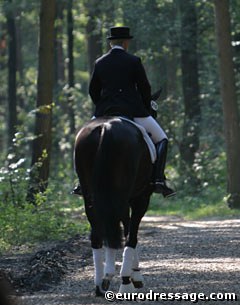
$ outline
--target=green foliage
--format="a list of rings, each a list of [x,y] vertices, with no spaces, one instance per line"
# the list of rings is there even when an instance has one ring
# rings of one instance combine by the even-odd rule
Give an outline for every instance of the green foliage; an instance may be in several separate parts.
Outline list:
[[[83,214],[83,209],[73,202],[63,202],[61,194],[56,195],[49,189],[46,193],[37,195],[35,205],[26,202],[22,202],[21,206],[12,204],[11,200],[0,201],[0,237],[1,235],[0,244],[0,250],[6,249],[14,245],[29,244],[35,243],[40,241],[55,240],[60,240],[74,235],[80,233],[84,233],[88,228],[88,224]],[[73,217],[73,213],[79,215],[79,218]],[[50,199],[54,194],[54,198]]]
[[[193,189],[191,185],[184,181],[184,177],[178,177],[175,171],[170,167],[168,170],[175,182],[174,186],[178,192],[175,198],[163,199],[161,195],[153,195],[148,213],[148,214],[152,215],[156,214],[161,215],[177,215],[187,219],[198,219],[210,217],[240,217],[240,211],[232,210],[227,207],[226,186],[226,156],[224,152],[214,157],[210,155],[210,151],[208,149],[206,152],[201,154],[196,159],[195,167],[196,175],[201,182],[196,189]]]
[[[178,198],[168,200],[164,202],[156,196],[153,197],[148,214],[153,215],[176,215],[181,217],[185,219],[192,219],[215,218],[227,218],[225,217],[239,218],[240,214],[239,210],[232,210],[228,208],[227,203],[227,199],[224,190],[219,190],[219,192],[216,192],[215,187],[204,191],[201,195],[197,194],[196,196],[184,196],[178,195]]]
[[[195,195],[189,195],[186,188],[178,190],[177,196],[175,198],[163,199],[158,195],[154,195],[151,200],[150,207],[147,213],[149,215],[164,215],[179,216],[185,219],[191,219],[218,218],[240,218],[240,210],[232,210],[228,208],[227,203],[227,199],[225,195],[225,190],[221,187],[216,189],[216,185],[211,187],[208,187],[200,193],[196,193]]]
[[[30,168],[25,158],[18,159],[16,155],[23,154],[24,150],[22,148],[29,139],[19,132],[14,140],[15,144],[14,151],[8,155],[5,166],[0,169],[0,237],[0,251],[8,248],[14,245],[20,245],[24,243],[35,243],[41,241],[63,239],[78,233],[82,233],[88,230],[88,224],[84,215],[83,206],[83,202],[77,198],[73,198],[70,194],[72,186],[72,181],[68,183],[65,179],[67,174],[61,176],[59,173],[58,179],[50,180],[49,185],[46,192],[37,194],[35,198],[35,203],[33,204],[26,201],[26,196],[29,184],[29,176]],[[63,173],[66,170],[62,168]]]

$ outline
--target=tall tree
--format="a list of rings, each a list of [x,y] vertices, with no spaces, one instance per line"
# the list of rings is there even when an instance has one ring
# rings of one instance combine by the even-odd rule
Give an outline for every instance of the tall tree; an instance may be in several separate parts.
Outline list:
[[[63,0],[58,0],[56,4],[56,15],[55,36],[55,40],[54,38],[55,46],[55,66],[54,70],[55,74],[55,86],[57,89],[59,82],[64,82],[64,62],[63,41],[63,24],[64,12],[65,4]]]
[[[5,59],[4,61],[7,51],[6,53],[7,48],[6,33],[5,29],[2,27],[4,27],[1,23],[0,26],[1,31],[0,38],[0,67],[2,71],[5,67]]]
[[[7,13],[6,12],[7,17],[8,41],[8,145],[10,146],[16,132],[17,118],[17,96],[16,92],[17,88],[16,80],[17,64],[17,48],[16,33],[15,18],[12,4],[12,0],[8,0]]]
[[[235,80],[233,58],[233,52],[231,42],[231,25],[229,9],[229,0],[215,0],[215,11],[216,33],[219,56],[220,79],[221,89],[221,94],[223,106],[224,122],[225,137],[227,153],[228,185],[228,191],[230,195],[228,202],[230,207],[235,208],[240,208],[240,134],[240,125],[238,105],[237,100]]]
[[[185,109],[184,114],[183,137],[180,147],[181,157],[185,165],[183,168],[185,172],[189,175],[189,182],[193,182],[195,181],[193,173],[193,165],[196,153],[199,148],[199,125],[201,116],[201,112],[199,96],[198,67],[197,40],[197,18],[195,5],[195,1],[191,0],[182,1],[180,0],[179,4],[181,15],[181,59],[182,81],[184,108]]]
[[[101,5],[100,1],[96,0],[88,0],[85,5],[86,5],[88,20],[86,29],[87,33],[88,60],[89,70],[90,74],[91,73],[93,68],[93,65],[97,57],[99,57],[102,53],[102,28],[101,19],[100,17],[102,13],[101,10]]]
[[[21,12],[19,8],[18,10],[17,8],[15,25],[16,29],[16,61],[17,61],[16,65],[17,71],[18,87],[24,88],[24,79],[25,81],[24,72],[24,62],[22,48],[22,23]],[[25,109],[25,104],[26,102],[23,96],[24,95],[18,94],[17,97],[17,102],[20,109]],[[22,123],[20,120],[20,124]]]
[[[2,72],[6,69],[7,63],[7,38],[5,26],[6,26],[5,22],[0,22],[0,27],[1,31],[0,38],[0,71]],[[5,125],[5,114],[4,107],[6,99],[4,92],[3,93],[0,89],[0,122],[1,120],[0,127],[0,151],[3,152],[5,147],[5,131],[4,133]]]
[[[68,84],[70,89],[69,91],[68,106],[70,122],[70,130],[71,134],[75,134],[75,120],[74,113],[73,100],[71,94],[71,88],[73,88],[75,83],[74,76],[74,54],[73,56],[74,40],[73,31],[74,27],[73,12],[72,13],[73,7],[73,0],[68,0],[67,13],[68,36]]]
[[[56,4],[54,0],[41,0],[40,23],[39,59],[37,89],[38,89],[37,96],[37,106],[35,128],[35,140],[33,141],[32,160],[32,165],[34,169],[31,174],[29,197],[30,200],[35,193],[45,191],[47,186],[49,174],[50,158],[51,149],[52,105],[54,74],[54,31],[55,9]]]

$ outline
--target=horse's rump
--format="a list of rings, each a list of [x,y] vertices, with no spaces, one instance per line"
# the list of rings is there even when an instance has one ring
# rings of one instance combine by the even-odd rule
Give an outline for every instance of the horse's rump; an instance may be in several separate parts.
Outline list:
[[[82,187],[85,203],[89,201],[89,198],[98,218],[98,223],[102,224],[100,228],[106,245],[112,248],[117,248],[121,246],[121,234],[120,223],[128,212],[130,199],[142,192],[144,188],[150,180],[152,167],[149,153],[140,131],[134,126],[117,118],[101,118],[92,121],[85,125],[78,135],[76,140],[75,151],[75,166]]]

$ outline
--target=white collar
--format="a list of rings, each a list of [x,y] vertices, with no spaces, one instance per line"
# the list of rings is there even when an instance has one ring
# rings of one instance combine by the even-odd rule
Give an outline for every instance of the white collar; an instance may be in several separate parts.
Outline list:
[[[116,45],[111,48],[113,49],[120,49],[124,50],[124,48],[122,46]]]

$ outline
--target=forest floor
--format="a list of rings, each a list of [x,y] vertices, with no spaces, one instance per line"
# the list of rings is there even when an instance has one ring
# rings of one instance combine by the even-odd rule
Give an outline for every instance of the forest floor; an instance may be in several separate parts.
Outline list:
[[[139,234],[139,247],[140,265],[144,278],[144,287],[137,291],[147,293],[151,291],[161,293],[191,293],[192,299],[181,301],[166,300],[157,302],[168,305],[175,304],[194,304],[194,293],[204,293],[207,297],[212,293],[232,293],[238,294],[238,300],[234,302],[225,300],[220,301],[198,301],[197,304],[240,304],[240,219],[216,219],[197,221],[186,221],[176,217],[144,217]],[[87,237],[77,236],[67,241],[56,244],[43,244],[39,249],[29,249],[28,253],[21,253],[22,249],[19,249],[19,254],[7,255],[2,256],[0,260],[0,267],[11,280],[17,294],[16,305],[64,305],[95,304],[105,304],[109,302],[103,298],[96,298],[94,292],[92,255],[89,242]],[[117,274],[110,290],[117,292],[121,280]],[[121,256],[121,251],[119,251],[117,259],[117,270],[119,274]],[[116,301],[112,303],[130,304],[130,301]],[[140,304],[147,304],[155,302],[137,300]]]

